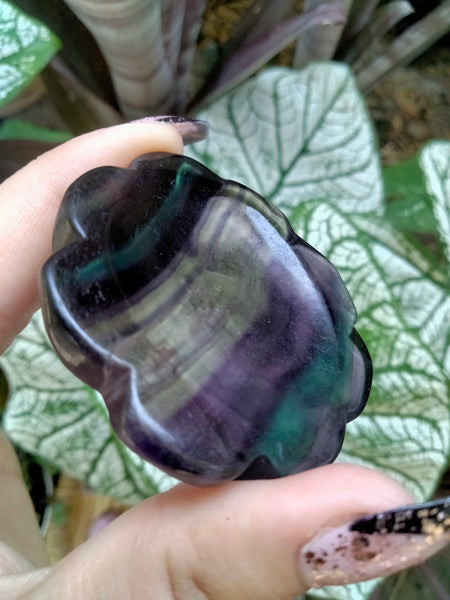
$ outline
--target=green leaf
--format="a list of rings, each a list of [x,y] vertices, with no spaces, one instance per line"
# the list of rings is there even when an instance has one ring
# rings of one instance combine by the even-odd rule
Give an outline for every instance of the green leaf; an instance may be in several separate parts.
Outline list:
[[[0,140],[10,140],[15,139],[30,140],[34,140],[46,142],[64,142],[71,138],[71,134],[67,132],[47,129],[27,122],[15,119],[5,119],[0,126]]]
[[[101,493],[109,495],[127,504],[132,504],[159,491],[163,491],[173,485],[175,481],[131,452],[113,433],[106,408],[99,394],[84,385],[67,370],[57,358],[46,335],[41,315],[37,313],[27,328],[15,341],[2,357],[2,366],[8,380],[10,395],[3,419],[3,427],[12,440],[22,448],[72,476],[83,480],[91,488]]]
[[[10,3],[4,0],[0,0],[0,106],[8,102],[29,84],[36,74],[42,70],[60,46],[59,40],[41,23],[27,16]]]
[[[426,189],[429,195],[432,197],[434,216],[437,223],[437,228],[444,246],[447,258],[450,264],[450,142],[444,141],[434,141],[426,145],[421,151],[419,157],[419,163],[423,171],[426,182]]]
[[[422,233],[437,233],[438,227],[432,208],[432,197],[427,193],[425,177],[419,163],[418,155],[382,170],[386,196],[388,202],[386,206],[385,216],[398,230]]]

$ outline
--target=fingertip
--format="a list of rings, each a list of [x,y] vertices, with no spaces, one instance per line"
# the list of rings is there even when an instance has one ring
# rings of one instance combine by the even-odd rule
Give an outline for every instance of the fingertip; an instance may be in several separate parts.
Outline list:
[[[99,591],[110,595],[126,583],[129,593],[137,597],[151,588],[155,595],[176,591],[171,597],[206,597],[216,600],[226,600],[239,597],[255,600],[270,600],[274,598],[289,600],[305,592],[316,581],[302,562],[306,556],[304,549],[324,531],[344,525],[358,516],[402,503],[410,496],[396,483],[374,471],[356,466],[335,464],[278,480],[238,481],[210,488],[197,488],[182,484],[133,508],[67,558],[55,571],[41,591],[62,589],[73,572],[83,573],[78,583],[81,589],[87,579],[91,585],[93,599]]]

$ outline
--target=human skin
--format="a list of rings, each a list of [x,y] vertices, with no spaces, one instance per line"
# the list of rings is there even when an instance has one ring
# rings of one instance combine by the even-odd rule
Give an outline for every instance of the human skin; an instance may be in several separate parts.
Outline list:
[[[301,548],[324,529],[347,523],[358,517],[411,502],[411,497],[400,485],[377,472],[352,465],[334,464],[282,479],[267,481],[241,481],[208,488],[196,488],[182,483],[167,492],[141,502],[55,565],[49,566],[44,543],[40,535],[31,502],[22,480],[17,460],[7,438],[0,432],[0,600],[54,600],[63,598],[90,600],[125,600],[151,597],[160,600],[291,600],[305,591],[311,581],[299,565]],[[5,350],[39,306],[37,280],[41,266],[51,253],[51,235],[59,204],[68,185],[86,170],[103,165],[126,166],[137,156],[152,151],[183,152],[183,142],[177,130],[173,125],[145,121],[100,130],[72,140],[40,157],[5,182],[0,189],[0,349]]]

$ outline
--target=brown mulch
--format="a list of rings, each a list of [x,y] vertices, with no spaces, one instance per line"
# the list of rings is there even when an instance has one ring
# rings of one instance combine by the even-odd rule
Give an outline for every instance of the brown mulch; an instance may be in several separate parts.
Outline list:
[[[415,153],[423,144],[432,139],[450,139],[450,60],[423,67],[419,66],[396,69],[382,80],[366,98],[367,104],[372,117],[379,140],[381,156],[384,165],[390,165],[402,161]]]
[[[88,539],[95,532],[94,527],[102,515],[117,516],[124,512],[127,508],[109,497],[93,493],[87,490],[82,483],[63,474],[59,480],[56,492],[52,501],[55,506],[60,509],[58,518],[58,511],[54,509],[54,515],[45,534],[45,541],[51,564],[55,564],[71,551]]]

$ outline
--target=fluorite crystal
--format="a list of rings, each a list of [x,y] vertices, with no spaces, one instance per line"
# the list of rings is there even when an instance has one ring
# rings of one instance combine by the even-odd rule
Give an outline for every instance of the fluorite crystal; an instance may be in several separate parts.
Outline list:
[[[103,167],[90,171],[74,182],[65,195],[54,232],[54,254],[44,265],[42,279],[42,303],[49,336],[63,362],[76,375],[103,395],[115,432],[131,449],[179,479],[202,485],[238,478],[268,478],[287,475],[333,461],[342,445],[346,422],[356,417],[364,407],[370,387],[371,365],[367,350],[354,328],[356,316],[353,303],[338,273],[329,261],[296,235],[282,213],[251,190],[235,182],[224,180],[196,161],[179,155],[151,154],[137,159],[129,168]]]

